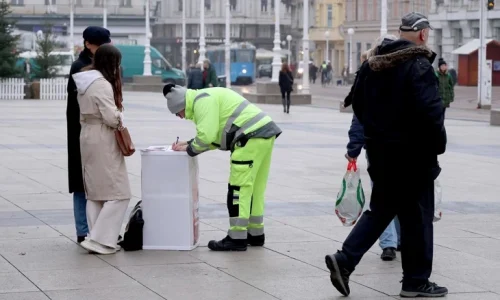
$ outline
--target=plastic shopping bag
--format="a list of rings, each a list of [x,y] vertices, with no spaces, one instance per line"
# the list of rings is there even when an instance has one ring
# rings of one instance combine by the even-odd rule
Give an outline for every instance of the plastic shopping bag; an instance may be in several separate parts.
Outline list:
[[[441,206],[442,204],[442,188],[440,184],[439,180],[436,179],[434,182],[434,192],[435,200],[434,198],[435,204],[435,209],[433,222],[437,222],[437,221],[441,220],[442,216]]]
[[[342,181],[342,185],[337,197],[335,208],[335,212],[338,217],[344,226],[353,226],[362,213],[365,203],[365,197],[360,176],[360,172],[355,161],[348,163],[347,171]]]

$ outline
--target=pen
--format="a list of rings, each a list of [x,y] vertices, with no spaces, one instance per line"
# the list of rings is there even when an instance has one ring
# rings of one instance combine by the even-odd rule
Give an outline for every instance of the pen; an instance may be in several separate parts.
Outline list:
[[[180,137],[177,137],[176,144],[178,144],[179,138]]]

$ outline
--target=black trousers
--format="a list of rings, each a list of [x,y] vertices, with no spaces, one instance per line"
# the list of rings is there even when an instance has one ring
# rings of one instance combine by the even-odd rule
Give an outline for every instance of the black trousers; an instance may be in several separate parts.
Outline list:
[[[291,91],[283,89],[281,89],[282,98],[283,106],[287,108],[289,108],[291,103],[290,97]]]
[[[353,271],[364,255],[374,244],[391,221],[398,216],[401,227],[401,248],[403,275],[404,282],[413,283],[420,283],[428,280],[432,272],[433,252],[433,227],[434,205],[434,177],[426,171],[418,171],[422,176],[412,174],[412,170],[402,167],[403,172],[398,172],[399,168],[395,165],[391,168],[377,166],[376,160],[369,157],[370,163],[369,171],[373,184],[370,209],[364,212],[343,244],[342,252],[347,258],[350,265],[348,269]]]

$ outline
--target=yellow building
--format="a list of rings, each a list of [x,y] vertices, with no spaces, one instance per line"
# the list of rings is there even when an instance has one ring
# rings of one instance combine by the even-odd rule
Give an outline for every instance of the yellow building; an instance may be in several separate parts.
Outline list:
[[[340,75],[345,63],[344,52],[344,39],[341,33],[342,29],[342,25],[345,19],[345,0],[317,0],[314,5],[315,15],[314,26],[310,29],[309,34],[310,40],[315,42],[316,50],[313,54],[313,60],[317,66],[320,66],[323,61],[329,60],[332,64],[335,73],[338,77]],[[328,42],[328,56],[327,53],[327,40]]]

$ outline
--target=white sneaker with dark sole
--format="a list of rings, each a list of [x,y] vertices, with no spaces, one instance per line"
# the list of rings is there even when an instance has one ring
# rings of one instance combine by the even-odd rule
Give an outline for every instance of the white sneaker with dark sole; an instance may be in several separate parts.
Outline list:
[[[116,253],[117,249],[104,246],[98,243],[88,239],[84,240],[80,245],[84,248],[90,252],[91,252],[103,255],[107,255]]]

